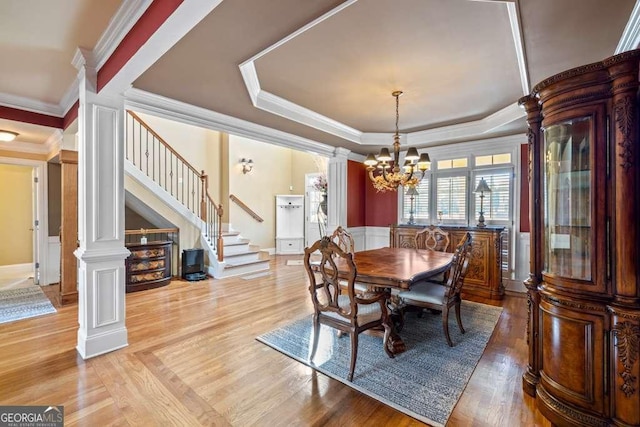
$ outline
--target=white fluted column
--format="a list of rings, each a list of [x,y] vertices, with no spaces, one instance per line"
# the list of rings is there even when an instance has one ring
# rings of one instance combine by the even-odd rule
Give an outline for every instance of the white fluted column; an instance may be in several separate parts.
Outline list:
[[[90,53],[84,52],[76,65],[79,70],[78,158],[78,232],[79,246],[74,253],[79,260],[78,281],[78,310],[79,324],[77,350],[84,359],[92,357],[127,346],[127,331],[125,325],[125,259],[129,253],[124,244],[124,122],[124,103],[122,97],[96,93],[96,71]]]
[[[329,159],[328,170],[328,218],[327,233],[333,232],[339,225],[346,227],[347,217],[347,161],[350,150],[339,147],[334,150],[334,156]]]

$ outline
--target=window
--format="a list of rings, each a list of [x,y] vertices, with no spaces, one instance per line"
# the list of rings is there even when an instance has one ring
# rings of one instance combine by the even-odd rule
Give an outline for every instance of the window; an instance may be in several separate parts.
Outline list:
[[[436,208],[438,217],[447,220],[455,220],[452,222],[457,222],[466,221],[467,209],[467,179],[466,175],[444,176],[438,176],[436,179]]]
[[[498,169],[482,171],[476,171],[473,188],[475,189],[482,178],[486,181],[491,191],[490,193],[484,193],[483,207],[484,215],[486,221],[504,221],[509,222],[511,217],[511,195],[512,171],[510,167],[509,169]],[[480,193],[474,193],[476,212],[480,212]]]
[[[414,196],[413,213],[414,220],[421,222],[428,222],[430,215],[429,209],[430,187],[430,178],[427,174],[420,182],[416,188],[418,195]],[[406,195],[406,189],[403,196],[403,211],[402,218],[406,221],[411,217],[411,201],[410,196]]]
[[[437,162],[437,169],[440,170],[456,168],[466,168],[468,165],[468,158],[459,158],[457,159],[441,160]]]
[[[475,166],[485,166],[501,164],[511,164],[511,153],[503,153],[499,154],[480,156],[475,157]]]

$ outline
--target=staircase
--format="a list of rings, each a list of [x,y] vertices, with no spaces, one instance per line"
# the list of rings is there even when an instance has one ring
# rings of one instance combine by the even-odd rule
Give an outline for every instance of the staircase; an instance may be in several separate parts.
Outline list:
[[[207,273],[215,278],[221,278],[262,272],[269,269],[269,256],[243,237],[239,231],[231,229],[224,231],[222,221],[223,208],[221,204],[216,204],[208,193],[208,177],[204,171],[199,172],[133,112],[129,111],[126,122],[125,155],[125,174],[154,195],[157,200],[182,218],[182,227],[193,227],[195,232],[200,235],[200,243],[208,256]],[[180,244],[185,249],[191,247],[192,243]],[[180,235],[188,234],[181,230]]]

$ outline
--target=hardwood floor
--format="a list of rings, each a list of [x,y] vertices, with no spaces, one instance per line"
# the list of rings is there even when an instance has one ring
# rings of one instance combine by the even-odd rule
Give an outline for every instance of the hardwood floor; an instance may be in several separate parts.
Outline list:
[[[270,275],[249,280],[238,278],[193,282],[175,281],[166,287],[126,295],[127,326],[130,346],[83,362],[76,352],[77,305],[58,308],[58,314],[0,325],[0,405],[64,405],[66,425],[96,426],[119,425],[216,425],[321,426],[370,425],[409,426],[421,423],[303,365],[256,341],[256,336],[310,313],[312,309],[302,266],[287,266],[285,261],[296,257],[272,257]],[[521,375],[526,365],[526,299],[507,295],[503,303],[504,311],[488,346],[449,421],[449,426],[551,426],[535,409],[534,401],[522,392]]]

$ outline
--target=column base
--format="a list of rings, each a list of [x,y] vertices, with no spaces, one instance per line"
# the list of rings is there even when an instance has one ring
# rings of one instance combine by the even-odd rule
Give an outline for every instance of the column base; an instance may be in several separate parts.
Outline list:
[[[86,359],[101,355],[128,346],[127,333],[127,329],[124,327],[118,329],[97,335],[95,335],[89,338],[79,330],[77,340],[77,345],[76,349],[82,358]]]

